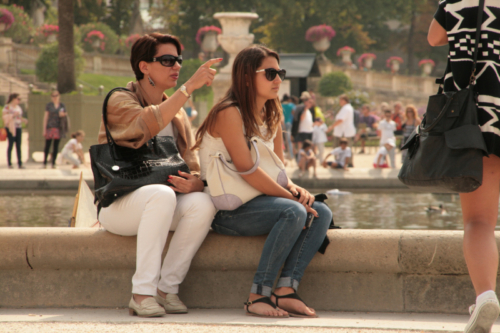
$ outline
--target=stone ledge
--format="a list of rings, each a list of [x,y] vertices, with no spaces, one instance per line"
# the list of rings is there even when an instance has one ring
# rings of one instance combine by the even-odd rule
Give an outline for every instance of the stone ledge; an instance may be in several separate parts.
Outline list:
[[[299,291],[303,298],[318,310],[465,313],[468,305],[474,303],[474,295],[461,250],[462,232],[456,231],[346,230],[329,230],[330,245],[325,255],[317,254],[309,266],[303,279]],[[126,307],[130,296],[131,280],[135,266],[136,237],[125,237],[114,235],[102,230],[61,228],[0,228],[0,291],[5,297],[0,298],[0,307]],[[239,308],[246,296],[259,260],[265,237],[233,237],[210,233],[194,259],[187,277],[180,290],[180,295],[189,307],[208,308]]]

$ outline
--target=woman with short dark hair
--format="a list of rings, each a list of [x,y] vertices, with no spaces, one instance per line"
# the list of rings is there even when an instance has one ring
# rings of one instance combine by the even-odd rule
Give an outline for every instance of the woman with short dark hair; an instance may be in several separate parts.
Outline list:
[[[200,168],[196,155],[191,150],[193,143],[191,127],[187,114],[182,108],[193,91],[205,85],[211,85],[215,72],[210,66],[222,59],[213,59],[202,65],[192,77],[178,90],[169,97],[163,92],[176,86],[182,62],[181,44],[175,36],[153,33],[137,39],[132,48],[130,61],[137,80],[127,84],[128,91],[119,91],[112,94],[107,105],[107,120],[110,133],[117,145],[137,149],[156,136],[172,136],[180,153],[192,173],[179,172],[179,176],[170,176],[168,181],[172,186],[156,184],[144,186],[115,200],[111,205],[100,210],[99,221],[110,232],[125,236],[137,235],[137,249],[136,270],[132,280],[132,297],[129,304],[130,314],[148,317],[161,316],[167,313],[187,313],[187,308],[177,296],[179,285],[187,274],[191,261],[207,234],[215,212],[210,196],[202,192],[205,186],[198,176]],[[175,231],[162,266],[162,253],[170,230]],[[108,142],[102,121],[98,138],[100,144]]]
[[[22,124],[27,123],[27,119],[23,117],[23,111],[19,104],[21,100],[19,93],[14,93],[9,95],[7,102],[3,109],[2,114],[3,123],[6,130],[8,139],[7,160],[9,168],[13,168],[11,160],[13,146],[15,143],[18,165],[19,169],[24,169],[22,162],[21,146],[22,142]]]

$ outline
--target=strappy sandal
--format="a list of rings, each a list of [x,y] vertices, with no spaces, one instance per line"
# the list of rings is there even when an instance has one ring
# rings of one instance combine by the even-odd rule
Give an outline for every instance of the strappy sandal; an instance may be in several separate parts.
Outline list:
[[[304,305],[308,305],[299,297],[297,293],[293,293],[285,295],[280,296],[273,293],[271,294],[276,298],[276,306],[278,306],[278,302],[280,298],[287,299],[295,299],[301,301]],[[310,318],[318,318],[317,314],[311,315],[307,315],[288,310],[282,309],[288,312],[291,317]]]
[[[290,317],[288,315],[284,316],[271,316],[259,314],[249,311],[249,306],[255,303],[259,303],[259,302],[267,304],[271,306],[275,309],[278,307],[271,301],[270,297],[265,296],[265,297],[260,298],[253,301],[246,300],[248,301],[243,304],[246,306],[247,315],[252,316],[268,318],[286,318]]]

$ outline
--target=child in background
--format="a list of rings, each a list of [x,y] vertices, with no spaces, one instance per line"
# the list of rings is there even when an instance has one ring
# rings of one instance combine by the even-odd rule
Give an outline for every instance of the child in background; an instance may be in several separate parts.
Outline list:
[[[395,166],[391,160],[391,166],[389,166],[387,156],[390,152],[391,150],[395,148],[395,143],[394,139],[390,138],[392,139],[388,139],[384,145],[380,147],[377,153],[373,162],[374,169],[375,168],[390,168],[388,167],[394,168]]]
[[[315,179],[317,177],[316,172],[316,157],[313,151],[313,146],[311,141],[309,140],[305,140],[302,147],[299,152],[299,157],[298,155],[299,160],[298,165],[300,169],[299,177],[303,176],[306,170],[308,170],[312,165],[314,173],[314,175],[313,173]]]
[[[348,145],[348,141],[345,137],[340,140],[340,146],[332,150],[325,158],[322,164],[324,168],[330,167],[336,169],[342,169],[348,172],[348,165],[352,156],[351,148]],[[328,156],[334,156],[335,160],[334,162],[327,162]]]
[[[63,158],[69,161],[73,164],[73,169],[79,168],[80,164],[85,162],[84,154],[83,154],[81,142],[85,139],[85,134],[83,130],[79,130],[72,134],[72,138],[67,142],[62,151],[61,154]],[[78,159],[73,156],[73,153],[77,155]]]
[[[314,151],[316,155],[319,159],[320,163],[323,163],[324,150],[325,144],[328,140],[326,135],[327,127],[325,123],[324,125],[323,119],[319,117],[315,119],[313,126],[313,133],[312,140],[314,147]]]

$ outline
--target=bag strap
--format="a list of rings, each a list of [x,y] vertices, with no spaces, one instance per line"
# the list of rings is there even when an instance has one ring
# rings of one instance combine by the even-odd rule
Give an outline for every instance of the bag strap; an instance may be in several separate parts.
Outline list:
[[[476,79],[475,74],[476,68],[480,37],[482,21],[485,3],[485,0],[479,0],[476,29],[475,40],[475,44],[473,58],[473,66],[471,75],[469,85],[474,85],[475,79]],[[444,85],[446,70],[442,77],[435,80],[435,83],[440,85],[438,93],[439,94],[443,93],[443,89],[442,85]]]
[[[417,128],[418,131],[424,132],[428,132],[432,130],[444,116],[445,115],[447,110],[453,99],[453,97],[448,97],[445,105],[442,109],[439,114],[433,122],[432,124],[425,128],[424,128],[422,124],[420,124]]]
[[[238,174],[243,175],[247,175],[253,173],[258,167],[260,163],[260,155],[255,140],[252,139],[250,142],[253,146],[255,150],[256,154],[256,160],[252,168],[247,171],[241,172],[230,167],[224,156],[220,153],[216,154],[215,157],[219,158],[226,167],[230,170]]]
[[[108,102],[112,94],[117,91],[123,91],[132,92],[132,91],[126,88],[122,87],[117,87],[108,92],[103,103],[102,113],[104,126],[105,127],[106,135],[108,143],[110,146],[114,144],[115,144],[115,142],[111,135],[110,131],[109,131],[107,119],[107,108]],[[141,101],[139,100],[140,105],[144,108],[144,107]]]

